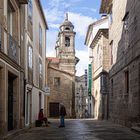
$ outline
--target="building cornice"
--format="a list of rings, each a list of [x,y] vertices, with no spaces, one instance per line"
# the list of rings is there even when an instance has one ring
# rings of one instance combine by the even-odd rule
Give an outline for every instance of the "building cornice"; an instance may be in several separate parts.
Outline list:
[[[36,0],[37,4],[39,7],[40,12],[42,16],[43,20],[47,30],[48,30],[48,26],[44,12],[41,4],[40,0]]]
[[[88,28],[85,41],[85,45],[89,44],[88,43],[88,41],[91,35],[92,31],[92,30],[94,27],[95,26],[101,23],[106,20],[108,20],[108,19],[107,15],[106,17],[100,19],[94,22],[88,26]],[[91,30],[91,28],[92,28],[92,29]]]
[[[50,68],[57,71],[61,72],[70,76],[76,76],[74,74],[61,70],[53,66],[49,66],[49,68]]]
[[[105,14],[109,14],[111,12],[112,4],[112,0],[102,0],[101,3],[100,10],[100,14],[107,13]]]
[[[102,35],[108,33],[108,28],[103,28],[105,29],[99,29],[91,44],[91,45],[93,49],[96,45],[98,41]]]
[[[8,57],[7,55],[0,51],[0,59],[1,59],[7,63],[11,66],[15,68],[16,70],[24,72],[24,69],[18,64],[13,60]]]
[[[87,45],[88,43],[89,37],[91,34],[91,28],[93,24],[93,23],[89,25],[87,31],[85,42],[84,44]]]

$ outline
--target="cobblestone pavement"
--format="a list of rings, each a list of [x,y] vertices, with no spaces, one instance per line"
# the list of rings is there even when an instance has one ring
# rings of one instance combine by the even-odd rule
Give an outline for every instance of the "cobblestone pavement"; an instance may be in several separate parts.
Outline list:
[[[33,128],[29,130],[25,133],[21,134],[13,139],[11,140],[140,140],[140,135],[134,133],[130,131],[130,129],[117,125],[111,123],[106,121],[85,120],[66,120],[66,127],[64,128],[58,128],[59,124],[59,120],[51,120],[50,119],[51,123],[49,127],[39,127]]]

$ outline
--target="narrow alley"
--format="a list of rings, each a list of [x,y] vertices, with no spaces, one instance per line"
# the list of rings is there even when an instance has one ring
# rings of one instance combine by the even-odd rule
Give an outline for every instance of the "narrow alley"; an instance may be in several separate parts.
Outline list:
[[[140,140],[140,0],[0,0],[0,140]]]
[[[50,119],[51,123],[49,127],[38,127],[30,129],[25,133],[23,133],[13,138],[12,140],[140,140],[140,135],[138,135],[135,133],[134,133],[127,128],[122,126],[110,123],[111,122],[104,121],[86,120],[79,120],[73,119],[71,120],[66,120],[66,127],[64,128],[58,128],[59,124],[59,120],[51,120]]]

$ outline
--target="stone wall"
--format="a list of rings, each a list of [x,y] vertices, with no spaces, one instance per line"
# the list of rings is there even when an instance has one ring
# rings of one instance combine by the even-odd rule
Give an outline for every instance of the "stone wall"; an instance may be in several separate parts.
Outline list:
[[[68,117],[72,117],[72,113],[73,111],[72,107],[73,97],[73,91],[74,93],[73,88],[74,76],[72,76],[68,74],[64,73],[61,71],[50,68],[48,68],[48,74],[47,78],[48,82],[48,86],[50,87],[50,96],[48,102],[48,107],[49,107],[49,103],[54,102],[59,103],[63,103],[66,108],[67,116]],[[60,79],[60,85],[55,85],[54,83],[54,79],[55,77],[59,77]],[[49,110],[49,108],[47,109]],[[49,117],[49,114],[48,115]]]
[[[140,121],[140,35],[139,37],[140,31],[140,19],[139,15],[140,9],[140,4],[139,2],[135,0],[131,0],[127,1],[118,0],[113,2],[113,21],[110,27],[110,32],[109,30],[110,35],[109,40],[110,38],[110,42],[113,41],[113,54],[114,62],[110,71],[110,102],[109,106],[110,118],[114,121],[121,124],[125,125],[130,126],[134,123]],[[123,19],[125,18],[126,14],[128,14],[128,20],[127,29],[125,28]],[[127,77],[126,73],[128,73]]]
[[[49,86],[51,91],[50,92],[51,95],[50,96],[48,102],[48,104],[51,102],[63,103],[65,105],[67,113],[67,117],[72,117],[72,104],[73,90],[72,86],[73,82],[73,77],[67,74],[65,74],[62,72],[49,68],[48,71],[48,86]],[[55,77],[59,77],[60,79],[60,86],[58,86],[54,85],[54,79]],[[48,111],[49,109],[49,105],[48,106]],[[48,115],[49,117],[49,114]]]

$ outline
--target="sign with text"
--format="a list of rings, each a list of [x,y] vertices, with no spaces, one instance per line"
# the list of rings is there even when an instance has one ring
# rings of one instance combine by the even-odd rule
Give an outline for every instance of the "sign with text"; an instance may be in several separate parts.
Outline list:
[[[84,74],[85,81],[85,85],[87,88],[87,69],[85,69],[85,76]]]

